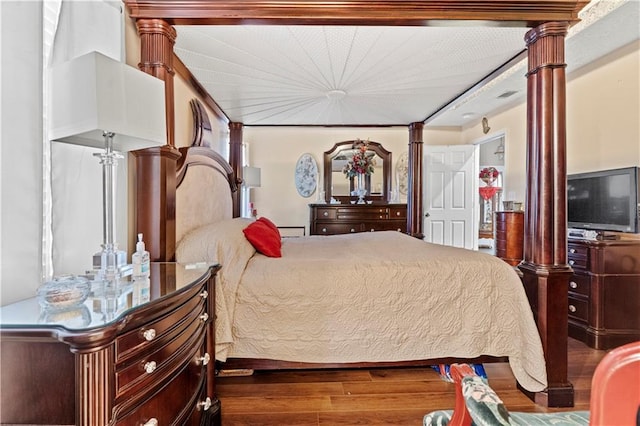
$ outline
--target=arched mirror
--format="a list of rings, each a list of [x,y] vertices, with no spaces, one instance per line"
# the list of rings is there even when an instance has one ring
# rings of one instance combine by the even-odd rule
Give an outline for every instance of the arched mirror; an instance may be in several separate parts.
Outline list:
[[[391,176],[392,154],[383,147],[380,143],[376,142],[357,140],[350,140],[336,143],[329,151],[324,152],[324,183],[326,202],[330,201],[332,197],[344,203],[357,199],[352,193],[356,186],[355,178],[348,178],[343,171],[363,145],[367,148],[365,154],[373,165],[373,172],[365,176],[365,187],[367,191],[366,200],[375,203],[389,202],[389,192],[391,188]]]

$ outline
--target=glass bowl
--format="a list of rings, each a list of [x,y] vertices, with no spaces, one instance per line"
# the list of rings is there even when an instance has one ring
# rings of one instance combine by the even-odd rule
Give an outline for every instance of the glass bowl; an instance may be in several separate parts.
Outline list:
[[[73,275],[58,276],[52,280],[45,283],[38,288],[37,293],[38,302],[43,308],[56,309],[61,309],[82,304],[87,298],[90,291],[90,282],[86,278]]]

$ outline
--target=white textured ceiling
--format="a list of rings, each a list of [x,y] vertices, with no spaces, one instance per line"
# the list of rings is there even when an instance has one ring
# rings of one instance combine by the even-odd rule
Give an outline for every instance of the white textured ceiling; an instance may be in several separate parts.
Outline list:
[[[467,91],[484,78],[523,50],[526,28],[480,27],[374,27],[336,26],[176,26],[177,34],[175,52],[232,121],[251,125],[400,125],[427,120],[428,126],[462,126],[509,104],[521,101],[525,93],[525,61],[518,62],[479,90]],[[603,0],[583,11],[582,22],[574,27],[567,41],[567,59],[570,71],[638,38],[638,0]],[[515,95],[503,99],[497,96],[513,90]]]

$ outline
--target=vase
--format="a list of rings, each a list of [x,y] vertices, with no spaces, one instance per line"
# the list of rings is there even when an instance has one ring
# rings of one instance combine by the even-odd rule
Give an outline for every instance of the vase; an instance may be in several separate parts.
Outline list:
[[[357,177],[357,188],[356,193],[359,198],[358,199],[357,204],[364,204],[366,203],[364,197],[365,197],[367,192],[365,186],[365,175],[363,174],[358,174]]]

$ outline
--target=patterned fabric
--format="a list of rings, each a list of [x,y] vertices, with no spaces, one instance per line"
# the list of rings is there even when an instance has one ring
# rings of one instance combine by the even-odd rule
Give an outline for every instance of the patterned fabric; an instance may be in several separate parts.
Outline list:
[[[531,426],[547,425],[560,426],[589,426],[589,411],[574,411],[554,413],[530,413],[516,412],[510,413],[492,388],[480,376],[467,376],[462,379],[462,391],[466,406],[472,419],[472,426],[512,426],[516,425]],[[423,417],[423,426],[443,426],[448,424],[454,413],[450,410],[441,410],[429,413]]]
[[[453,410],[442,410],[440,411],[435,411],[428,414],[424,416],[423,421],[423,426],[446,426],[449,422],[452,416]]]
[[[521,425],[532,426],[543,425],[566,426],[589,425],[589,411],[578,411],[554,413],[530,413],[514,412],[510,413],[495,392],[480,376],[467,376],[462,379],[462,392],[468,410],[475,426],[502,426]]]

